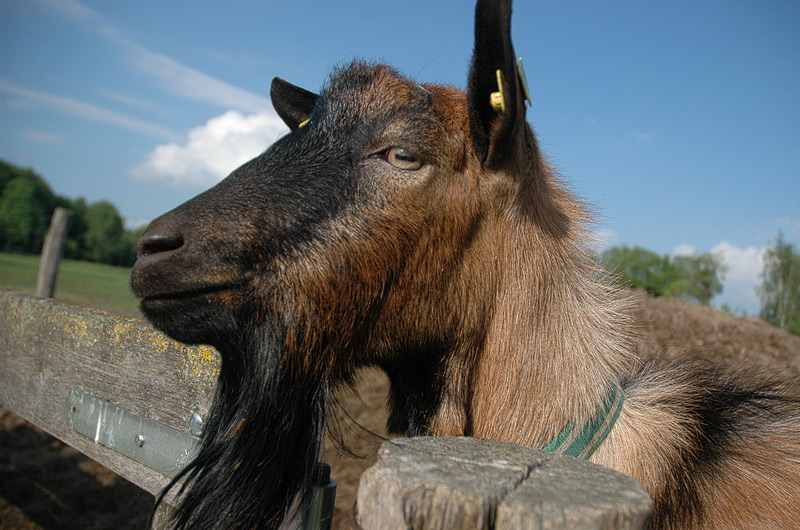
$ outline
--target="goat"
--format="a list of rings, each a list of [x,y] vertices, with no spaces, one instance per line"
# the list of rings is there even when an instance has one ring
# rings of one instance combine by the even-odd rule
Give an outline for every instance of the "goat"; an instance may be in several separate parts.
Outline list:
[[[297,518],[309,494],[309,483],[322,448],[331,385],[351,384],[358,367],[379,366],[391,380],[389,432],[410,435],[463,435],[507,441],[585,457],[628,474],[643,483],[654,499],[653,528],[789,528],[800,522],[800,420],[797,404],[780,384],[694,362],[637,361],[626,300],[587,253],[589,208],[573,197],[540,150],[526,116],[525,95],[510,36],[511,0],[479,0],[476,10],[475,44],[467,91],[405,79],[389,66],[357,62],[336,69],[319,96],[276,77],[271,88],[272,102],[291,132],[212,188],[153,221],[141,239],[131,284],[149,321],[181,342],[213,344],[223,356],[220,379],[198,456],[183,474],[187,484],[173,522],[176,528],[273,528]]]

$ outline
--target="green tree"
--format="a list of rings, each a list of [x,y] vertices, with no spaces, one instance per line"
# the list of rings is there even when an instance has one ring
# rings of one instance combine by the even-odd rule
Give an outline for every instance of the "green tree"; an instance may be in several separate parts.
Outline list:
[[[89,251],[86,245],[85,236],[88,227],[86,218],[89,208],[83,196],[76,199],[70,199],[62,198],[59,205],[72,210],[73,214],[70,222],[64,249],[64,254],[67,258],[80,260],[89,259]]]
[[[679,272],[679,279],[668,288],[668,296],[692,299],[703,305],[709,305],[712,298],[722,292],[724,276],[728,269],[721,256],[707,252],[699,255],[683,256],[676,256],[673,261],[673,265]]]
[[[675,282],[680,279],[679,272],[671,263],[668,256],[662,256],[652,251],[638,246],[630,247],[625,245],[609,248],[600,255],[600,262],[609,270],[619,275],[622,283],[634,288],[642,288],[655,296],[664,296],[670,294],[669,287]]]
[[[3,196],[3,191],[8,183],[19,174],[19,168],[0,159],[0,196]]]
[[[41,249],[53,210],[56,205],[56,198],[46,181],[31,169],[19,167],[0,160],[0,249],[38,253]]]
[[[49,223],[53,208],[53,197],[51,192],[48,196],[37,182],[33,179],[22,176],[18,176],[10,180],[5,186],[0,203],[0,234],[6,250],[13,250],[23,252],[38,252],[41,248]]]
[[[762,286],[758,290],[761,303],[760,315],[762,319],[789,332],[800,335],[800,257],[793,244],[786,242],[781,231],[775,244],[767,247],[764,258],[764,269],[761,276],[763,280]]]
[[[604,267],[619,275],[622,283],[635,288],[642,288],[655,296],[665,296],[692,300],[708,306],[711,298],[723,291],[722,280],[727,269],[721,258],[710,253],[690,256],[679,256],[672,259],[666,255],[661,255],[639,246],[629,247],[624,245],[610,248],[601,254],[600,260]]]
[[[87,258],[93,261],[116,265],[120,264],[123,251],[123,243],[122,239],[124,232],[123,221],[115,206],[106,200],[90,204],[85,215],[86,226],[85,241],[88,252]]]
[[[88,205],[84,198],[71,199],[54,194],[45,180],[31,169],[18,167],[0,159],[0,249],[22,252],[39,253],[48,228],[53,209],[58,206],[70,209],[73,213],[69,226],[64,252],[67,258],[88,260],[117,265],[131,266],[135,261],[137,241],[144,229],[134,230],[124,230],[122,219],[114,205],[106,201]]]

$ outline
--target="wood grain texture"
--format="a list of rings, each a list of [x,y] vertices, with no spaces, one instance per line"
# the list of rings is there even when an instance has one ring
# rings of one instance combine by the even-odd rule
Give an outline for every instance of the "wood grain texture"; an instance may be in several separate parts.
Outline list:
[[[365,530],[390,529],[465,530],[488,529],[577,529],[645,528],[652,508],[651,499],[640,484],[617,472],[585,461],[502,442],[455,437],[451,438],[404,438],[385,442],[379,452],[378,461],[362,475],[357,496],[357,523]]]
[[[219,368],[218,355],[212,348],[184,346],[156,331],[143,321],[75,307],[10,291],[0,291],[0,404],[16,413],[151,493],[157,494],[169,482],[166,477],[69,429],[65,421],[65,404],[71,390],[77,389],[179,430],[188,432],[191,414],[196,412],[205,417],[211,402]]]

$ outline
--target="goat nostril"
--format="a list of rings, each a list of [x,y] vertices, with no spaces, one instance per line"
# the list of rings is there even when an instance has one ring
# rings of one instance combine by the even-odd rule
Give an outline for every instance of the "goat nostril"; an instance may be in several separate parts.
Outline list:
[[[138,256],[143,257],[153,254],[175,250],[183,246],[184,240],[181,234],[160,233],[156,232],[151,234],[146,234],[140,239],[138,247]]]

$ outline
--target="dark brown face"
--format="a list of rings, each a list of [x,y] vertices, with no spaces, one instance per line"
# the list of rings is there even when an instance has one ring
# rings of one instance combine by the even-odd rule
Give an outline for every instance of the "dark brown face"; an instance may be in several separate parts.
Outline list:
[[[464,167],[466,155],[463,144],[446,133],[446,117],[436,110],[436,95],[398,76],[388,68],[355,64],[334,75],[327,90],[298,104],[309,106],[310,123],[299,126],[300,119],[286,119],[297,127],[258,157],[239,168],[218,185],[153,221],[140,241],[131,283],[146,316],[159,328],[182,342],[209,343],[224,350],[249,328],[269,319],[290,327],[299,320],[340,318],[339,328],[351,331],[391,304],[392,285],[426,264],[440,268],[449,260],[434,258],[437,237],[444,229],[436,218],[452,203],[466,201],[474,190],[454,181],[456,166]],[[292,102],[274,101],[280,113],[302,116],[305,109],[292,107]],[[454,108],[464,95],[442,90],[443,97]]]
[[[256,287],[276,280],[279,259],[313,238],[320,225],[335,216],[336,209],[351,196],[348,179],[329,172],[320,172],[312,178],[300,163],[293,163],[292,153],[307,139],[295,134],[280,141],[272,149],[238,169],[220,184],[155,220],[140,240],[137,261],[133,269],[132,284],[135,294],[142,299],[141,309],[156,326],[181,341],[215,343],[235,330],[231,328],[232,320],[240,318],[238,312],[258,301],[252,299]],[[330,151],[320,153],[319,163],[327,168],[345,165]]]

